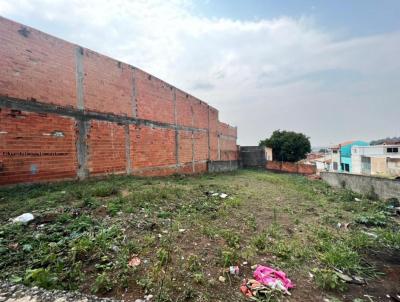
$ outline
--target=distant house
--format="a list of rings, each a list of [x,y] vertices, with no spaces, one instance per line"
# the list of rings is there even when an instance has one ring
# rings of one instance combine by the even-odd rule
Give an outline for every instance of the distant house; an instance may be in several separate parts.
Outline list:
[[[308,154],[307,153],[307,158],[303,160],[300,160],[298,163],[306,164],[315,165],[318,172],[323,171],[328,171],[330,166],[331,160],[332,162],[331,157],[329,154],[322,152],[312,152]]]
[[[273,152],[272,148],[268,147],[265,147],[265,152],[266,160],[271,161],[273,161]]]
[[[330,148],[329,147],[331,158],[330,171],[345,173],[352,173],[352,146],[369,146],[369,143],[363,141],[359,141],[353,140],[355,141],[347,141],[339,144]]]
[[[392,177],[392,176],[396,177],[400,176],[400,145],[393,144],[391,145],[385,145],[363,146],[353,146],[351,151],[352,155],[352,159],[353,169],[352,173],[358,174],[369,175],[375,175]]]

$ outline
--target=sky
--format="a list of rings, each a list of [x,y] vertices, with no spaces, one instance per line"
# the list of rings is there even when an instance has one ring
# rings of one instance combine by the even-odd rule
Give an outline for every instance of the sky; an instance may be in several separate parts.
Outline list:
[[[238,144],[243,145],[254,145],[277,129],[301,132],[310,137],[313,146],[326,146],[353,139],[368,141],[389,136],[400,136],[400,0],[359,0],[333,1],[291,0],[219,0],[94,0],[0,0],[0,15],[99,52],[143,69],[219,109],[220,120],[238,127]]]

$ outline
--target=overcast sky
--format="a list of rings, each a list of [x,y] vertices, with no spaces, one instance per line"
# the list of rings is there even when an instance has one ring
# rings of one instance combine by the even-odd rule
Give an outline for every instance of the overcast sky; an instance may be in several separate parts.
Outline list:
[[[370,140],[388,136],[400,136],[400,0],[353,0],[333,1],[289,0],[285,1],[267,0],[252,1],[212,0],[113,0],[78,1],[74,0],[0,0],[1,15],[139,67],[172,84],[202,99],[220,110],[220,120],[238,126],[240,145],[254,145],[277,129],[300,131],[310,136],[313,146],[322,146],[353,139]]]

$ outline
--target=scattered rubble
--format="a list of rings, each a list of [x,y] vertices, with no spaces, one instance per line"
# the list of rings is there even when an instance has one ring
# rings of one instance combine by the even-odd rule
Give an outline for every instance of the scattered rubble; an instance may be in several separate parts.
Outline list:
[[[211,191],[207,191],[206,190],[205,195],[213,197],[221,197],[219,198],[224,199],[228,197],[228,194],[221,192],[220,193],[218,192]]]
[[[47,290],[36,287],[30,288],[20,284],[13,284],[9,282],[0,281],[0,301],[11,302],[70,302],[118,302],[122,300],[118,300],[109,298],[100,298],[92,295],[88,295],[77,292],[57,290]]]
[[[218,280],[223,283],[226,281],[226,278],[222,276],[219,276]]]
[[[141,262],[140,258],[135,255],[130,259],[129,263],[128,261],[128,266],[133,267],[139,266]]]

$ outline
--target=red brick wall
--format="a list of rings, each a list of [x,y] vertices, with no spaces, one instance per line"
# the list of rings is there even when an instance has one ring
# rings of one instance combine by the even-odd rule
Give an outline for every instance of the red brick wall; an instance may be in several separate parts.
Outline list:
[[[298,173],[307,175],[316,174],[317,170],[316,171],[316,166],[312,165],[299,164],[298,167]]]
[[[89,50],[85,49],[83,57],[84,85],[84,101],[85,109],[93,111],[117,114],[118,115],[132,116],[132,92],[133,74],[132,69],[129,65],[121,63],[112,59]]]
[[[42,102],[65,106],[76,106],[75,48],[73,44],[64,41],[53,37],[33,29],[0,17],[0,94],[22,99],[36,99]]]
[[[177,124],[183,126],[192,127],[193,125],[193,116],[192,103],[189,99],[189,95],[182,91],[178,89],[176,89],[176,102],[177,120]]]
[[[207,171],[206,160],[231,160],[239,158],[236,143],[237,129],[219,121],[217,110],[204,102],[139,69],[84,48],[48,35],[39,31],[0,17],[0,184],[42,181],[95,175],[129,172],[142,175],[168,175],[174,173],[190,173]],[[8,108],[16,108],[22,112],[14,111]]]
[[[267,161],[266,165],[266,169],[269,170],[279,171],[289,173],[295,173],[307,175],[315,174],[316,172],[316,166],[312,165],[300,164],[288,162]]]
[[[194,124],[193,126],[197,128],[208,128],[208,105],[201,101],[192,97],[191,99],[193,108],[193,116]]]
[[[218,160],[218,112],[215,108],[210,108],[210,129],[209,127],[210,135],[210,154],[211,160]]]
[[[206,132],[196,132],[193,137],[194,141],[194,157],[195,161],[204,161],[208,159],[208,136]]]
[[[179,163],[182,164],[192,162],[193,158],[192,149],[192,132],[190,131],[185,131],[181,130],[180,132],[179,130]]]
[[[124,127],[115,123],[104,121],[99,121],[93,120],[90,124],[90,129],[87,136],[88,152],[88,168],[91,175],[114,173],[126,173],[126,161],[125,138],[125,132]]]
[[[135,72],[136,94],[138,118],[174,124],[175,121],[174,114],[173,87],[168,84],[143,71],[136,69]]]
[[[176,164],[175,145],[175,131],[170,129],[153,128],[144,126],[137,126],[130,132],[131,136],[131,157],[134,169],[138,169],[148,167],[172,165]]]
[[[220,159],[223,160],[237,160],[238,158],[238,152],[236,143],[237,131],[236,127],[233,127],[227,124],[220,122],[218,122],[219,141],[220,151]]]
[[[51,114],[41,114],[15,110],[0,108],[0,160],[3,164],[3,169],[0,173],[0,184],[23,182],[31,182],[56,179],[61,179],[75,177],[76,173],[77,165],[75,146],[76,136],[75,122],[74,119]]]
[[[281,169],[281,164],[280,162],[272,161],[267,161],[266,165],[266,169],[269,170],[275,170],[280,171]]]

